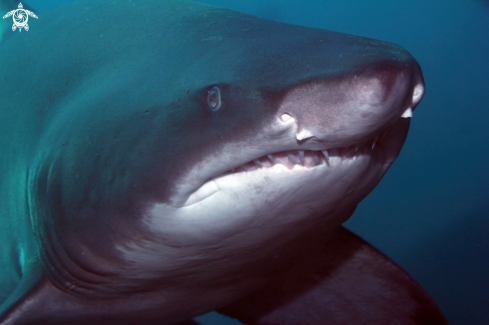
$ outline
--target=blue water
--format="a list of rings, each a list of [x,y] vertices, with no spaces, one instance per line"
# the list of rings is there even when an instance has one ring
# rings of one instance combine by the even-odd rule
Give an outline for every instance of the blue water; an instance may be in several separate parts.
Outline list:
[[[489,70],[489,6],[487,2],[472,0],[457,1],[411,0],[382,1],[346,0],[326,1],[276,0],[207,0],[202,2],[235,9],[266,18],[302,25],[327,29],[389,41],[403,46],[411,52],[423,68],[427,89],[424,99],[415,111],[409,136],[401,155],[381,183],[361,205],[353,217],[346,225],[391,257],[417,279],[437,302],[452,325],[472,324],[489,324]],[[230,325],[238,323],[212,313],[198,319],[205,325]],[[29,2],[34,8],[43,9],[69,0],[54,1],[34,0]]]

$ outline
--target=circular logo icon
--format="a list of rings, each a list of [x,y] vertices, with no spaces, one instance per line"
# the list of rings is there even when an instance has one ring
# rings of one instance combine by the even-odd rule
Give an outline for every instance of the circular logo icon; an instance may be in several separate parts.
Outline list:
[[[28,20],[29,15],[30,16],[37,19],[39,17],[32,12],[28,10],[24,9],[22,3],[19,3],[18,8],[18,9],[10,11],[5,16],[4,14],[3,19],[12,16],[13,20],[12,30],[14,31],[17,29],[21,30],[24,29],[27,31],[29,30],[29,25],[27,24]]]
[[[25,10],[21,9],[17,9],[14,14],[13,17],[14,24],[19,28],[23,28],[27,23],[28,19],[28,16]]]

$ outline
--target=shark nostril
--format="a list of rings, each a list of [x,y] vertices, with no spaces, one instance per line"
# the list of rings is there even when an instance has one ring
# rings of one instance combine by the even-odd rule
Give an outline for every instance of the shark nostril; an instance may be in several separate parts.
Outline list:
[[[291,120],[289,119],[293,119],[293,117],[289,114],[285,113],[281,115],[281,120],[285,122],[286,121]]]

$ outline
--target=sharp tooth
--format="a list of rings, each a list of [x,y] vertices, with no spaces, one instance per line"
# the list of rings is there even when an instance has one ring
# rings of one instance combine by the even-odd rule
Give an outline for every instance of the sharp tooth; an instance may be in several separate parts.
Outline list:
[[[261,168],[262,167],[262,163],[257,159],[253,160],[253,161],[256,166]]]
[[[288,151],[287,150],[287,155],[289,159],[292,163],[293,164],[298,164],[298,162],[297,158],[292,152]]]
[[[304,161],[305,161],[304,157],[305,155],[304,151],[299,151],[299,156],[301,165],[305,166],[304,165]]]
[[[317,152],[316,151],[312,151],[313,160],[315,165],[319,165],[320,163],[320,159]]]
[[[376,143],[378,140],[378,136],[374,138],[371,149],[373,150],[375,147]]]
[[[323,150],[322,152],[325,157],[326,164],[329,166],[329,155],[328,150]]]
[[[413,114],[412,109],[410,106],[409,108],[405,110],[403,114],[400,116],[403,118],[411,118]]]
[[[359,149],[359,148],[357,145],[354,150],[355,153],[357,153]]]

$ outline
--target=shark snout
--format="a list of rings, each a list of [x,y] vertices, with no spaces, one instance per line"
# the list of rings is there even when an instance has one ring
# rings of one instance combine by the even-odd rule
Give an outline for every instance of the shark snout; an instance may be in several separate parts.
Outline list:
[[[402,63],[391,61],[366,66],[341,76],[333,76],[315,77],[313,81],[300,83],[287,92],[275,117],[286,127],[290,128],[299,143],[309,139],[334,147],[351,145],[374,137],[378,135],[401,118],[411,118],[414,110],[423,97],[425,88],[421,71],[415,61]]]

